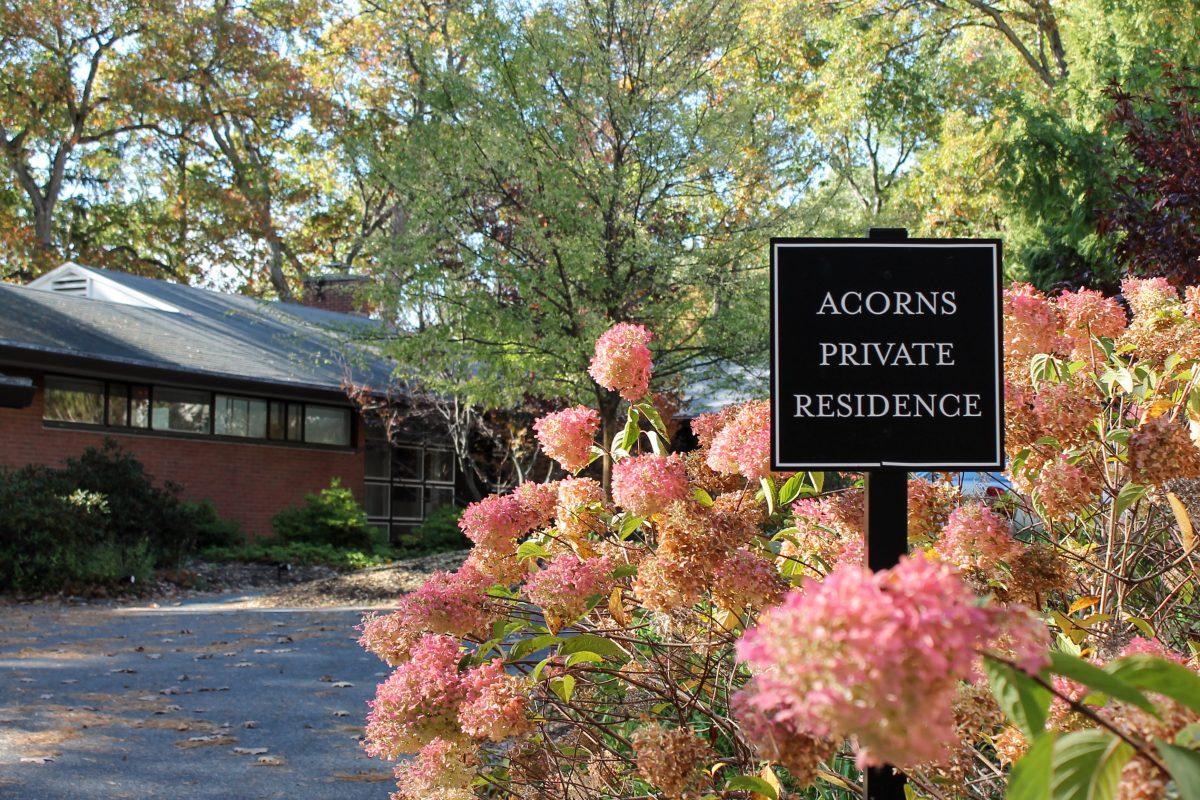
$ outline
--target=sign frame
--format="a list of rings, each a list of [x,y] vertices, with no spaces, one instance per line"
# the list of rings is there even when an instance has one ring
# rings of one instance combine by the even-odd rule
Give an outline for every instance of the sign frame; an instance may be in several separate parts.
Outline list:
[[[999,238],[908,238],[901,236],[843,237],[772,237],[770,241],[770,391],[772,420],[771,441],[771,467],[772,471],[837,470],[854,471],[888,469],[943,471],[1001,471],[1005,465],[1004,436],[1004,355],[1002,287],[1003,244]],[[993,458],[986,461],[927,462],[906,460],[886,461],[844,460],[804,461],[781,461],[782,428],[779,417],[781,401],[779,394],[780,367],[779,358],[779,335],[781,327],[778,290],[779,248],[828,247],[843,247],[871,251],[885,250],[889,248],[935,248],[951,246],[990,249],[992,253],[993,324],[991,328],[993,341],[995,386],[995,415],[992,425],[995,430],[995,449]]]

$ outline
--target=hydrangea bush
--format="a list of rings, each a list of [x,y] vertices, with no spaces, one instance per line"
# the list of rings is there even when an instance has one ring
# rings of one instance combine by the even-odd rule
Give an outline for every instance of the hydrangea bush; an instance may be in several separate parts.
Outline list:
[[[361,643],[393,669],[370,705],[365,744],[371,755],[398,760],[396,799],[518,798],[855,796],[863,767],[888,763],[906,771],[915,797],[1141,798],[1200,796],[1200,679],[1193,668],[1197,625],[1195,536],[1191,521],[1200,473],[1200,291],[1145,279],[1124,284],[1132,318],[1115,300],[1085,289],[1052,299],[1023,284],[1005,293],[1008,492],[966,497],[951,476],[914,477],[909,484],[909,555],[892,569],[872,574],[863,565],[863,498],[859,476],[769,472],[769,406],[758,400],[694,419],[697,451],[668,454],[665,428],[648,393],[652,372],[649,330],[620,324],[600,338],[589,374],[629,402],[626,427],[610,442],[596,442],[598,415],[582,405],[549,415],[535,427],[542,448],[572,477],[486,498],[465,510],[460,525],[475,546],[461,570],[435,575],[391,612],[364,620]],[[614,462],[609,488],[579,473],[605,454]]]

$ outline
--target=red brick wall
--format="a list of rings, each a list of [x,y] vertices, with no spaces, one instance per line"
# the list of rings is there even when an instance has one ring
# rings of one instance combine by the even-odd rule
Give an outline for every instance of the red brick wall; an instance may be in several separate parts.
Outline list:
[[[31,406],[24,409],[0,408],[0,466],[17,467],[32,463],[54,466],[92,446],[100,446],[108,435],[143,463],[157,485],[169,479],[184,487],[183,494],[187,499],[212,501],[222,516],[239,522],[247,534],[254,536],[271,535],[270,518],[282,508],[302,502],[305,493],[323,489],[336,476],[362,500],[364,465],[361,426],[357,426],[359,441],[354,452],[253,443],[242,443],[48,427],[42,424],[42,379],[35,377],[38,388]]]

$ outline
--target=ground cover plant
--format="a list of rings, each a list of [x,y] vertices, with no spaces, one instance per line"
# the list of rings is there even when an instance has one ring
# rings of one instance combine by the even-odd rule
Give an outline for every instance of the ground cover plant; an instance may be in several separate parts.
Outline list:
[[[1005,296],[1007,440],[1012,491],[999,498],[964,496],[952,480],[910,480],[909,555],[894,569],[873,574],[863,568],[862,494],[854,475],[828,479],[819,473],[770,474],[767,404],[756,401],[695,419],[698,452],[667,454],[663,425],[648,397],[651,333],[625,323],[599,341],[590,374],[628,400],[626,426],[611,442],[595,443],[599,415],[582,406],[550,414],[537,427],[542,447],[571,474],[607,452],[613,460],[611,488],[587,477],[526,484],[468,507],[460,524],[475,546],[461,570],[435,576],[390,613],[366,618],[360,641],[393,669],[373,700],[366,730],[367,752],[398,763],[396,798],[537,797],[853,797],[862,767],[889,762],[907,771],[915,797],[1141,798],[1199,796],[1200,677],[1196,673],[1195,537],[1190,514],[1200,470],[1200,289],[1190,286],[1181,297],[1165,280],[1127,280],[1131,319],[1115,300],[1088,289],[1051,298],[1023,284]]]

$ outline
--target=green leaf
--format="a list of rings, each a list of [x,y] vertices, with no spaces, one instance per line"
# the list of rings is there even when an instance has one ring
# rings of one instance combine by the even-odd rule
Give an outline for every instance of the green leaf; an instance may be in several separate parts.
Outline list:
[[[808,474],[812,485],[818,494],[822,491],[825,480],[825,472],[809,472]]]
[[[756,793],[772,800],[778,800],[778,794],[775,788],[762,778],[751,776],[740,775],[732,777],[726,782],[725,789],[729,791],[744,791]]]
[[[1172,661],[1148,655],[1140,654],[1117,659],[1106,666],[1105,670],[1131,685],[1143,690],[1169,697],[1195,712],[1200,714],[1200,676],[1189,669]]]
[[[665,442],[661,436],[655,431],[645,431],[646,436],[650,443],[652,451],[655,455],[666,455],[667,451],[667,447]]]
[[[565,661],[565,666],[570,667],[580,663],[602,663],[605,659],[597,653],[590,651],[580,651],[571,654]]]
[[[627,452],[631,452],[640,434],[640,429],[639,424],[640,416],[635,409],[630,409],[629,416],[620,438],[617,448]]]
[[[564,702],[569,702],[573,693],[576,683],[576,679],[570,675],[564,675],[553,680],[550,684],[551,690]]]
[[[1051,800],[1051,781],[1053,773],[1053,754],[1057,733],[1048,730],[1036,737],[1025,754],[1013,765],[1005,796],[1006,800]]]
[[[640,517],[628,513],[624,518],[618,531],[618,535],[621,540],[625,540],[635,531],[640,527],[644,520]]]
[[[776,502],[775,483],[769,476],[760,477],[760,483],[764,497],[767,503],[768,510],[768,514],[772,516],[775,512]]]
[[[650,402],[641,402],[636,405],[637,410],[648,420],[656,431],[666,440],[667,435],[667,429],[657,409]]]
[[[693,496],[701,506],[708,507],[713,506],[714,501],[710,494],[704,489],[700,487],[693,488]]]
[[[984,659],[984,665],[992,692],[1001,708],[1021,731],[1032,740],[1044,730],[1052,694],[1024,673],[1009,666],[989,659]]]
[[[517,559],[523,561],[550,557],[549,551],[539,543],[530,540],[521,543],[517,549],[516,553]]]
[[[799,496],[803,480],[803,473],[797,473],[788,479],[779,490],[779,504],[785,505],[791,502]]]
[[[613,577],[619,580],[624,578],[634,576],[637,572],[637,566],[632,564],[622,564],[614,569]]]
[[[628,660],[629,656],[618,645],[611,641],[595,634],[580,634],[575,636],[565,637],[558,649],[559,655],[568,655],[579,652],[587,651],[595,653],[608,660],[622,663]]]
[[[1105,731],[1094,729],[1065,734],[1056,741],[1053,756],[1052,792],[1054,800],[1114,800],[1117,794],[1121,771],[1133,753],[1132,747]]]
[[[524,639],[523,639],[512,646],[509,651],[509,660],[519,660],[526,656],[551,646],[561,641],[560,637],[550,634],[544,634]]]
[[[1179,796],[1185,800],[1200,800],[1200,753],[1158,740],[1156,744],[1159,753],[1179,792]]]
[[[1145,496],[1147,490],[1145,486],[1135,484],[1130,482],[1125,484],[1119,492],[1116,502],[1116,513],[1119,515]]]
[[[1051,662],[1051,671],[1076,681],[1091,689],[1099,691],[1109,696],[1138,707],[1158,717],[1156,707],[1141,691],[1118,677],[1076,656],[1054,650],[1050,654]]]

